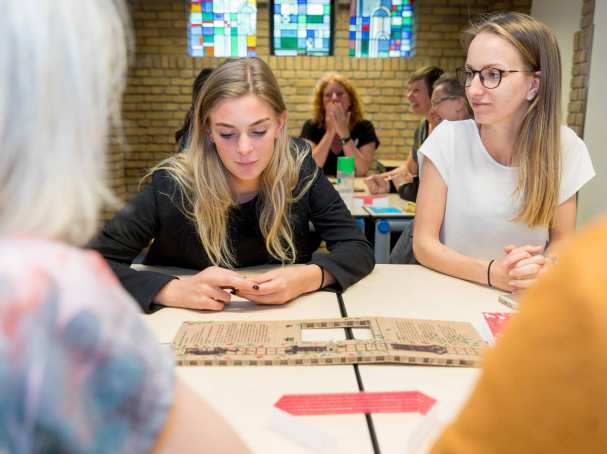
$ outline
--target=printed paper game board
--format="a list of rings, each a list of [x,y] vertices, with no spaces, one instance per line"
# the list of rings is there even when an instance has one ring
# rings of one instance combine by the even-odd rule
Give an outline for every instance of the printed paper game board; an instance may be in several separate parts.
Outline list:
[[[306,365],[368,363],[394,363],[477,367],[481,350],[487,345],[470,323],[459,322],[375,317],[368,318],[351,318],[279,321],[195,322],[183,322],[172,343],[178,365],[233,366]],[[325,329],[329,328],[368,328],[371,332],[371,339],[318,342],[302,342],[302,329]]]

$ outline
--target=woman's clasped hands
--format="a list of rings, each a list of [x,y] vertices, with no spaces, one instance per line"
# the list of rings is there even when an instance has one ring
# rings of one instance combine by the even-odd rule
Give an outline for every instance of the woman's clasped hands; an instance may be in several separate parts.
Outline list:
[[[513,292],[519,291],[528,288],[544,272],[549,261],[544,254],[544,247],[527,245],[523,246],[508,245],[504,249],[504,256],[494,261],[490,267],[490,283],[493,287]]]

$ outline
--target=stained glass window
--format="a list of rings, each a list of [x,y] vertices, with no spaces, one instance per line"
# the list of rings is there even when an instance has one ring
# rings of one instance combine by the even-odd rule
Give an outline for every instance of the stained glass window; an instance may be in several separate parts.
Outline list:
[[[189,34],[188,39],[190,56],[240,57],[255,56],[256,52],[256,17],[257,13],[256,0],[191,0],[190,7]]]
[[[333,20],[333,10],[331,0],[274,0],[271,4],[272,54],[281,56],[310,55],[325,56],[332,54],[332,42],[331,37]]]
[[[353,57],[381,58],[390,57],[413,57],[415,50],[415,21],[413,5],[413,0],[351,0],[349,34],[349,55]]]

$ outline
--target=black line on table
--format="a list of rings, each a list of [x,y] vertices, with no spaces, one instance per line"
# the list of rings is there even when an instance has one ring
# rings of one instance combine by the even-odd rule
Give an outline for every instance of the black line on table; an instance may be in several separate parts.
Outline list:
[[[381,454],[376,434],[374,427],[374,423],[371,414],[365,413],[365,417],[368,428],[374,454]],[[358,365],[354,364],[353,366],[359,391],[363,392],[365,391]],[[337,293],[337,297],[339,305],[340,311],[342,317],[348,317],[347,311],[341,293]],[[346,339],[350,341],[354,339],[352,328],[346,327],[345,329]]]

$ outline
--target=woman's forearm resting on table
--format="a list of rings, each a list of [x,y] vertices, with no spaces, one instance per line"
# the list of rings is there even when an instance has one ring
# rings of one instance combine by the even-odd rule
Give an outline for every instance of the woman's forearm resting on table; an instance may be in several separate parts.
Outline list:
[[[460,254],[441,243],[438,239],[425,238],[415,232],[413,243],[414,254],[418,262],[427,267],[448,275],[484,285],[488,285],[487,273],[489,261],[477,259]],[[492,283],[494,287],[498,280],[495,277],[495,284],[492,279]]]
[[[479,259],[463,255],[449,248],[436,239],[414,234],[414,241],[413,246],[416,259],[425,266],[448,275],[495,288],[511,292],[524,289],[531,285],[539,275],[544,264],[544,257],[541,253],[543,247],[535,246],[507,247],[503,256],[487,260]]]

